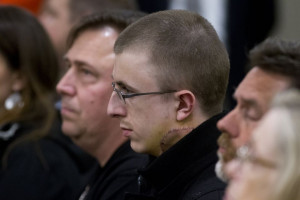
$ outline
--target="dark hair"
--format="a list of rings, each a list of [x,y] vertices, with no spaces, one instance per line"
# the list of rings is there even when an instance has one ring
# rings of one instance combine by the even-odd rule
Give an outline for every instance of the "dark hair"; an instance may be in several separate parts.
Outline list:
[[[137,8],[136,1],[134,0],[69,0],[70,19],[72,23],[76,21],[83,16],[93,13],[97,12],[104,9],[119,9],[136,10]]]
[[[95,29],[102,28],[100,27],[107,25],[112,26],[117,29],[116,30],[120,32],[123,30],[133,22],[142,17],[146,15],[145,13],[137,11],[127,10],[120,10],[114,9],[116,10],[103,10],[96,13],[91,14],[84,17],[76,24],[70,32],[67,42],[67,48],[69,49],[73,44],[77,37],[83,32],[90,29]]]
[[[268,38],[260,44],[253,48],[250,52],[249,56],[250,66],[252,67],[256,66],[266,71],[277,74],[287,77],[291,80],[292,85],[300,88],[300,42],[298,41],[285,40],[274,38]]]
[[[196,97],[200,104],[201,109],[209,115],[216,114],[222,110],[228,80],[229,70],[229,61],[227,52],[224,46],[219,39],[213,27],[207,20],[196,13],[182,10],[168,10],[151,14],[137,21],[124,30],[120,35],[115,44],[114,53],[119,54],[128,49],[137,47],[142,50],[150,56],[151,61],[157,69],[155,73],[161,90],[175,90],[186,89],[191,91]]]
[[[24,77],[26,82],[24,88],[20,91],[24,105],[11,110],[0,112],[0,124],[3,124],[12,122],[31,123],[39,126],[32,133],[28,134],[27,138],[39,138],[45,135],[50,129],[55,113],[52,96],[55,91],[55,87],[58,80],[59,68],[55,52],[45,31],[35,17],[25,10],[11,6],[0,6],[0,54],[2,54],[8,65],[11,70],[19,72]]]

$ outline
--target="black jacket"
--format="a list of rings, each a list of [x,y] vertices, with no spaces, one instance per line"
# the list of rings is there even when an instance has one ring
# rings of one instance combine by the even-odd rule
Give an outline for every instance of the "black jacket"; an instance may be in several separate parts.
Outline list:
[[[130,146],[130,142],[129,141],[125,143],[116,151],[103,168],[98,167],[96,171],[93,176],[94,180],[86,187],[85,191],[81,194],[81,199],[88,200],[120,200],[124,199],[124,194],[127,192],[138,192],[138,184],[137,180],[138,176],[137,169],[146,164],[147,158],[145,155],[138,154],[133,151]]]
[[[34,141],[23,142],[12,149],[7,158],[7,167],[3,168],[0,164],[0,200],[52,200],[56,199],[63,200],[70,200],[75,198],[82,187],[81,178],[77,168],[74,162],[62,146],[50,137],[45,137],[45,138]],[[0,155],[2,159],[8,145],[18,138],[32,131],[34,127],[31,125],[20,125],[20,127],[12,137],[6,139],[0,138]]]
[[[216,127],[216,122],[224,115],[220,114],[211,118],[203,123],[191,132],[169,149],[160,156],[156,158],[152,158],[152,161],[144,168],[139,171],[140,175],[139,179],[140,187],[140,194],[128,194],[125,199],[132,200],[137,199],[139,200],[146,199],[177,200],[221,200],[224,192],[225,184],[218,179],[215,174],[214,169],[217,159],[216,151],[218,147],[216,141],[220,134]]]

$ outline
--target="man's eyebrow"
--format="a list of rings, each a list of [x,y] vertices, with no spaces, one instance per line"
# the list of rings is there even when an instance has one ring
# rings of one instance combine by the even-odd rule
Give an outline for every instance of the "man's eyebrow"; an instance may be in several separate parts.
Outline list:
[[[121,81],[114,81],[116,85],[121,86],[126,86],[126,84],[125,84]],[[112,80],[114,80],[114,76],[112,74],[111,76]]]
[[[236,90],[232,96],[233,99],[237,100],[238,98],[242,101],[240,102],[249,106],[252,106],[259,109],[259,105],[258,102],[254,99],[250,97],[246,97],[242,96],[237,97]]]
[[[121,87],[127,87],[129,86],[125,83],[121,81],[117,81],[115,82],[116,84],[117,85]]]
[[[63,59],[64,61],[69,63],[73,62],[76,66],[85,66],[94,67],[92,65],[84,61],[78,60],[71,61],[67,56],[64,56]]]
[[[235,91],[232,96],[233,99],[237,100],[239,98],[244,104],[251,105],[258,107],[258,104],[256,100],[250,97],[249,98],[242,96],[237,97],[236,90]]]
[[[136,93],[137,89],[132,87],[125,82],[121,81],[117,81],[114,83],[120,87],[123,87],[128,89],[132,91],[135,91]]]
[[[263,108],[259,105],[257,101],[253,99],[249,99],[241,98],[243,103],[244,104],[249,107],[250,106],[254,109],[255,109],[258,114],[262,116],[263,110]]]
[[[244,104],[250,105],[256,107],[258,107],[258,104],[256,100],[252,99],[247,99],[243,97],[241,99]]]
[[[91,67],[93,66],[88,63],[83,61],[77,60],[75,60],[74,63],[75,65],[80,66],[87,66]]]

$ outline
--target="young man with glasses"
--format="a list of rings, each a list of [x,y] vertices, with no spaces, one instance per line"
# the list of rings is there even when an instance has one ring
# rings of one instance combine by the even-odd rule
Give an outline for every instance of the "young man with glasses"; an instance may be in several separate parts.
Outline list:
[[[214,166],[217,160],[216,152],[217,148],[216,141],[220,134],[216,128],[216,121],[222,117],[223,101],[225,95],[229,71],[229,62],[227,53],[223,45],[220,41],[214,29],[208,21],[197,14],[187,11],[170,10],[154,13],[142,18],[121,33],[114,47],[116,59],[112,75],[113,81],[113,91],[108,107],[108,113],[113,117],[120,119],[120,125],[123,135],[130,139],[132,149],[140,154],[149,154],[149,163],[143,168],[139,170],[139,177],[140,193],[128,195],[129,199],[222,199],[224,184],[218,180],[214,172]]]

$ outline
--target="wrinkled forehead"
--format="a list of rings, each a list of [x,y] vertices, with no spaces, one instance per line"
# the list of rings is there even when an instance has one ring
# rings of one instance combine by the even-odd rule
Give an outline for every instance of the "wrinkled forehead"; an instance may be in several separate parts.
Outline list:
[[[274,96],[278,93],[282,91],[290,86],[290,81],[287,77],[272,73],[264,71],[258,67],[254,67],[246,76],[240,84],[237,89],[233,97],[239,102],[239,100],[243,101],[244,100],[255,102],[257,104],[265,110],[268,108]]]

